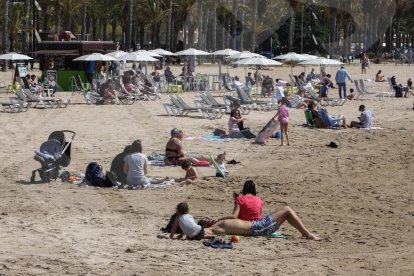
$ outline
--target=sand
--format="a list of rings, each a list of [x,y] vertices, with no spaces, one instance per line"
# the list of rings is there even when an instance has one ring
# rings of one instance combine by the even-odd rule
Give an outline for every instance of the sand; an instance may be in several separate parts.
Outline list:
[[[305,120],[303,110],[290,109],[290,124],[291,146],[279,147],[279,140],[271,139],[266,146],[253,145],[250,141],[213,142],[196,140],[184,140],[186,151],[215,156],[225,150],[228,158],[238,160],[240,164],[226,166],[231,175],[224,180],[212,177],[216,172],[211,168],[198,168],[201,177],[197,184],[188,186],[173,186],[150,190],[116,190],[74,185],[57,181],[46,184],[29,185],[31,170],[38,168],[39,163],[33,159],[34,152],[53,130],[71,129],[77,134],[73,143],[71,164],[67,169],[71,172],[83,172],[89,162],[96,161],[108,170],[113,157],[135,139],[142,139],[144,153],[163,152],[171,127],[183,129],[188,137],[200,137],[218,127],[226,127],[228,115],[218,120],[205,120],[198,116],[175,118],[166,116],[161,104],[168,101],[166,96],[155,102],[139,102],[129,106],[85,106],[82,96],[60,92],[58,97],[71,98],[74,103],[66,109],[41,110],[32,108],[27,113],[12,114],[0,113],[0,195],[0,275],[108,275],[161,274],[324,275],[414,275],[413,196],[414,170],[413,147],[413,97],[406,99],[390,98],[380,102],[377,97],[348,102],[342,107],[328,107],[329,114],[343,114],[348,121],[357,119],[359,104],[365,104],[374,114],[374,125],[383,129],[373,130],[341,129],[309,129],[302,126]],[[170,240],[158,230],[165,225],[179,202],[188,201],[191,213],[197,218],[208,216],[215,218],[231,214],[233,206],[232,193],[240,190],[244,181],[252,178],[256,182],[258,193],[264,200],[266,212],[272,210],[286,202],[296,211],[310,230],[323,238],[321,242],[302,240],[298,232],[286,223],[280,230],[289,236],[285,239],[242,237],[232,250],[217,250],[205,247],[201,242]],[[398,81],[403,83],[412,75],[413,67],[388,65],[372,65],[367,75],[361,75],[359,64],[347,66],[352,78],[373,78],[379,68],[387,76],[396,75]],[[275,112],[252,111],[248,116],[247,126],[259,131]],[[183,171],[178,167],[150,167],[150,176],[183,176]],[[280,76],[286,79],[291,68],[283,67],[267,71],[272,77]],[[196,68],[198,72],[218,73],[216,66],[203,66]],[[387,91],[385,82],[371,85],[373,92]],[[11,72],[0,73],[0,80],[10,81]],[[230,74],[243,76],[243,69],[229,69]],[[185,97],[191,104],[197,93],[186,93]],[[334,140],[340,147],[334,150],[325,145]],[[335,74],[337,68],[328,68],[328,73]],[[296,66],[294,74],[304,69]],[[336,90],[330,90],[331,95],[337,96]]]

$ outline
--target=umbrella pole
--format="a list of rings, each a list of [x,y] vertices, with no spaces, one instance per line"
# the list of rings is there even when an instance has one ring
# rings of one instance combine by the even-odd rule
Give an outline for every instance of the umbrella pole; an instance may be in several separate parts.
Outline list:
[[[184,61],[184,75],[183,73],[184,77],[184,92],[186,92],[187,83],[187,79],[186,76],[187,78],[187,74],[186,70],[187,72],[186,68],[187,70],[186,62],[186,58]]]

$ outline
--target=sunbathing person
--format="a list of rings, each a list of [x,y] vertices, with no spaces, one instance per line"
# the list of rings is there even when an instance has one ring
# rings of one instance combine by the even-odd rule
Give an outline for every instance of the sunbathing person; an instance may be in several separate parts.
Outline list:
[[[210,159],[203,156],[191,156],[186,154],[184,150],[181,142],[184,136],[183,131],[177,129],[176,127],[171,130],[171,137],[167,143],[165,153],[165,165],[180,165],[184,161],[189,161],[193,164],[197,163],[200,160],[206,161],[210,161]]]
[[[113,80],[109,78],[105,84],[101,86],[101,92],[105,102],[105,104],[108,104],[112,102],[118,103],[119,102],[118,95],[119,92],[115,89],[115,85]]]
[[[287,206],[284,206],[276,210],[263,216],[260,220],[252,221],[247,221],[239,219],[225,219],[219,221],[210,227],[204,229],[204,237],[216,235],[225,235],[223,234],[232,235],[259,236],[269,236],[273,233],[278,230],[281,225],[286,221],[300,232],[303,238],[314,240],[319,240],[321,239],[307,229],[299,218],[294,210]]]

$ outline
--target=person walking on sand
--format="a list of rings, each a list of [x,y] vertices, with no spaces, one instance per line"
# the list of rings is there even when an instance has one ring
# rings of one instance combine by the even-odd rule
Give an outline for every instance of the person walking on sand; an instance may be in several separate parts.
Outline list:
[[[346,71],[344,66],[341,66],[339,70],[337,71],[335,79],[338,86],[339,92],[339,98],[343,99],[346,98],[346,78],[348,78],[352,83],[352,80],[347,71]]]
[[[280,123],[281,133],[281,146],[283,146],[283,134],[285,134],[287,145],[290,146],[289,140],[288,129],[289,113],[287,105],[288,104],[288,100],[284,97],[281,101],[281,105],[278,107],[276,115],[273,117],[276,118],[276,116],[279,123]]]

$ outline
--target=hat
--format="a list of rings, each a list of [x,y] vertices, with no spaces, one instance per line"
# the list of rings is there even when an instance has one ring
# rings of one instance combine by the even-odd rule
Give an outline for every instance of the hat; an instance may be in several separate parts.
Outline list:
[[[327,145],[326,146],[333,148],[338,148],[338,146],[335,142],[331,142]]]
[[[171,131],[171,136],[174,136],[182,132],[182,131],[177,128],[173,128]]]

